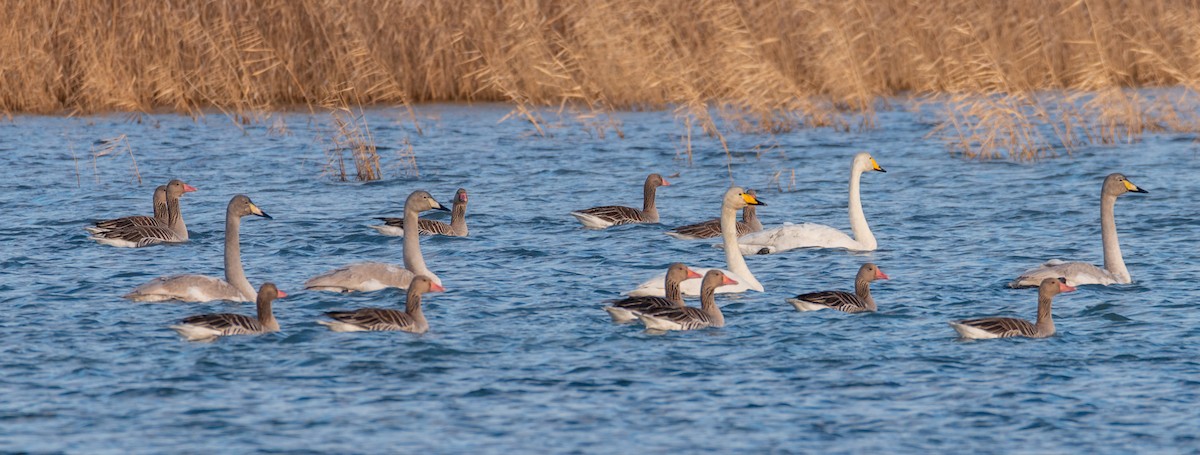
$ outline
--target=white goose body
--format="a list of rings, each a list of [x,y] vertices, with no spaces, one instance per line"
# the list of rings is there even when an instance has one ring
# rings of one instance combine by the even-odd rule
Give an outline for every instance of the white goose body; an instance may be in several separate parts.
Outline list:
[[[726,192],[723,200],[720,219],[723,242],[728,270],[717,269],[737,284],[723,285],[717,288],[715,293],[737,293],[751,290],[763,292],[764,288],[750,271],[738,246],[738,239],[736,235],[736,212],[747,205],[765,205],[739,187],[733,187]],[[642,283],[626,295],[632,296],[665,296],[665,274],[660,274]],[[701,292],[701,279],[686,279],[680,283],[680,291],[687,296],[699,296]],[[697,273],[703,275],[713,269],[707,268],[691,268]]]

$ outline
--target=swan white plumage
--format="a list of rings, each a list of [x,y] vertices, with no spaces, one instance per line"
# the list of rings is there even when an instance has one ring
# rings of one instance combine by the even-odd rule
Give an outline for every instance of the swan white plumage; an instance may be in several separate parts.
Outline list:
[[[1037,286],[1046,278],[1064,277],[1067,284],[1074,286],[1094,284],[1107,285],[1132,283],[1131,277],[1124,263],[1118,240],[1114,214],[1115,201],[1118,196],[1129,192],[1149,193],[1130,182],[1123,174],[1114,173],[1107,176],[1102,186],[1101,199],[1101,218],[1104,268],[1082,262],[1066,262],[1055,259],[1048,261],[1040,266],[1026,271],[1008,286],[1016,288]]]
[[[861,152],[856,154],[852,162],[849,192],[849,219],[854,238],[837,229],[825,225],[810,223],[795,224],[787,223],[781,226],[745,235],[739,239],[740,250],[745,254],[755,254],[776,253],[798,248],[841,248],[854,251],[873,251],[878,247],[877,242],[867,223],[863,210],[860,195],[860,181],[863,173],[872,171],[886,172],[869,153]]]
[[[738,284],[720,286],[716,289],[716,293],[737,293],[749,290],[763,292],[764,288],[751,273],[738,246],[736,223],[737,211],[748,205],[767,205],[739,187],[733,187],[726,191],[722,202],[720,219],[723,242],[728,270],[719,270]],[[665,274],[660,274],[640,284],[626,295],[632,296],[665,296]],[[692,278],[680,282],[680,289],[683,294],[689,296],[699,296],[701,292],[701,279]],[[692,268],[700,275],[707,273],[708,268]]]

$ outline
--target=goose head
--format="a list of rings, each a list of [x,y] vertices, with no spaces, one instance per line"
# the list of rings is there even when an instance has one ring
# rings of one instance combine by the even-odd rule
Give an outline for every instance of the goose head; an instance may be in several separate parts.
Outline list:
[[[761,201],[753,194],[740,187],[735,186],[728,189],[724,196],[723,205],[736,209],[740,209],[750,205],[759,206],[764,206],[767,204]]]
[[[887,280],[889,278],[879,267],[872,263],[865,263],[860,269],[857,275],[857,280],[863,282],[870,282],[879,279]]]
[[[430,210],[437,210],[448,211],[450,210],[434,199],[427,191],[421,190],[417,190],[410,194],[406,200],[405,205],[406,210],[411,209],[415,210],[419,212]]]
[[[1067,284],[1065,277],[1059,277],[1057,278],[1047,278],[1042,281],[1039,287],[1039,293],[1051,296],[1066,292],[1071,292],[1076,290],[1076,288]]]
[[[721,286],[728,285],[738,285],[737,281],[732,279],[721,271],[716,269],[710,269],[703,277],[701,284],[702,289],[714,289]]]
[[[270,282],[265,282],[260,288],[257,295],[257,299],[259,303],[268,303],[278,298],[284,298],[288,296],[286,292],[279,290],[275,284]]]
[[[424,275],[418,275],[413,278],[409,285],[409,292],[419,295],[428,292],[443,292],[445,291],[444,287],[432,281],[432,279]]]
[[[194,192],[198,189],[181,181],[177,179],[172,179],[166,186],[167,196],[177,198],[188,192]]]
[[[670,186],[670,183],[666,180],[658,173],[653,173],[647,176],[645,185],[652,187],[666,186]]]
[[[248,196],[238,194],[232,198],[228,206],[227,211],[237,217],[243,217],[249,215],[254,215],[268,219],[274,218],[261,210],[252,202]]]
[[[466,204],[468,201],[468,196],[467,191],[463,188],[459,188],[456,192],[454,198],[454,204]]]
[[[698,278],[703,278],[698,273],[692,270],[682,263],[674,263],[669,266],[667,273],[667,279],[678,283],[687,279]]]
[[[888,172],[883,168],[882,168],[872,156],[872,155],[866,152],[861,152],[856,154],[854,160],[854,169],[864,172],[869,172],[873,171],[882,172]]]
[[[1112,173],[1106,177],[1102,191],[1104,196],[1118,196],[1127,192],[1144,193],[1148,193],[1148,191],[1141,188],[1131,182],[1122,173]]]

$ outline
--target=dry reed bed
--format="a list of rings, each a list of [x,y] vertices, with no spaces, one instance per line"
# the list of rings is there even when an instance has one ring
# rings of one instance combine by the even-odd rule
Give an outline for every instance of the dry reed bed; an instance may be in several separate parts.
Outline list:
[[[694,1],[570,0],[483,1],[253,0],[194,2],[6,1],[0,24],[0,112],[82,113],[168,109],[195,115],[211,107],[251,121],[274,109],[302,104],[343,117],[339,129],[353,138],[362,116],[346,115],[355,106],[450,101],[504,101],[539,131],[543,131],[542,107],[557,106],[599,131],[621,134],[620,125],[605,114],[617,109],[674,109],[688,130],[695,127],[724,141],[718,124],[767,133],[802,127],[860,128],[873,126],[875,111],[886,96],[911,96],[943,106],[935,135],[966,156],[1009,156],[1032,158],[1082,144],[1126,141],[1150,130],[1198,130],[1196,91],[1200,84],[1200,4],[1194,1],[1088,0],[803,1],[701,0]],[[1172,95],[1149,99],[1130,87],[1177,86]]]

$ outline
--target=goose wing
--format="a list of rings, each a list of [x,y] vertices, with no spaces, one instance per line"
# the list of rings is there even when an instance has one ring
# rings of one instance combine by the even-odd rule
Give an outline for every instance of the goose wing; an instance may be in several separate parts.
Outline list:
[[[662,308],[646,311],[641,313],[649,317],[672,322],[679,325],[682,330],[692,330],[707,327],[712,324],[712,320],[709,315],[700,309],[686,306],[682,307],[675,306],[670,308]]]
[[[1036,333],[1035,325],[1023,319],[1000,317],[991,317],[989,318],[983,318],[957,321],[957,323],[994,334],[998,337],[1031,336]]]
[[[576,213],[592,216],[609,222],[615,225],[644,222],[641,212],[633,208],[622,206],[602,206],[581,210]]]
[[[366,308],[353,311],[336,311],[326,312],[325,315],[340,322],[358,327],[368,331],[409,331],[417,325],[415,320],[405,312],[391,309],[371,308]]]
[[[795,299],[827,307],[844,312],[852,313],[865,311],[867,307],[866,303],[856,295],[852,293],[841,291],[823,291],[798,295]]]
[[[182,324],[205,328],[217,331],[224,335],[231,335],[260,333],[264,330],[261,324],[256,318],[238,314],[221,313],[219,314],[207,314],[188,317],[181,321]]]

